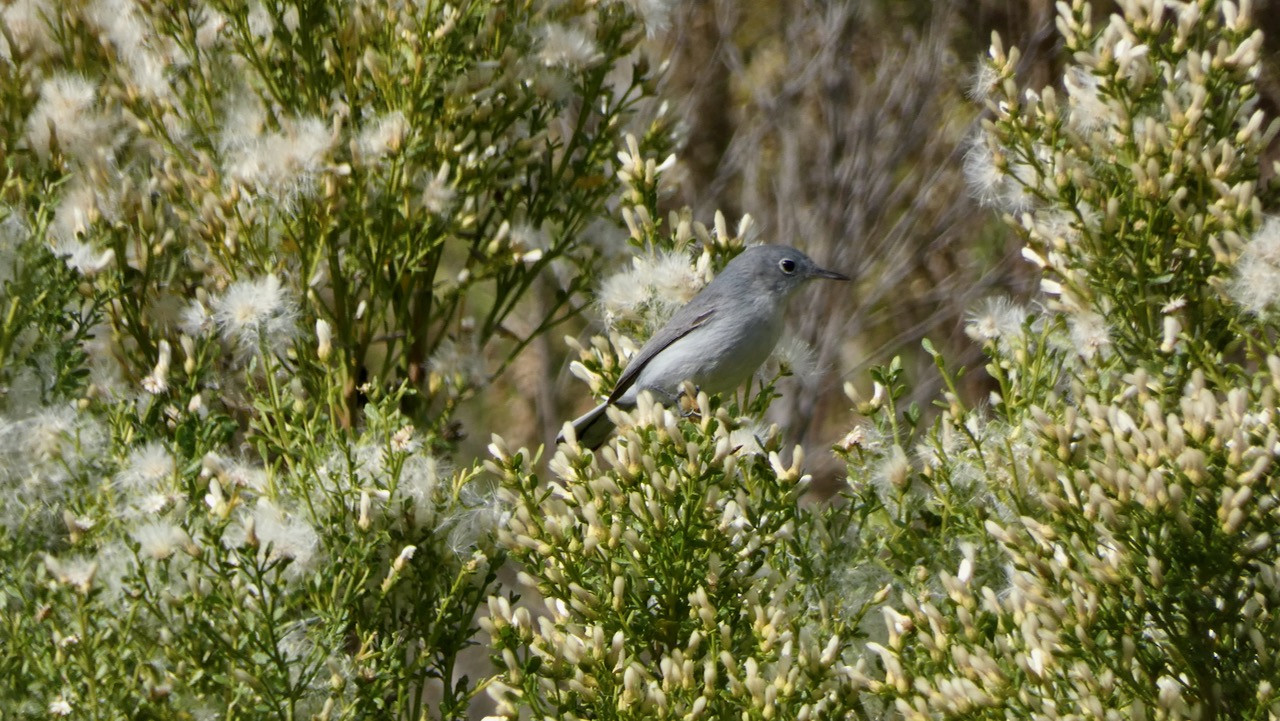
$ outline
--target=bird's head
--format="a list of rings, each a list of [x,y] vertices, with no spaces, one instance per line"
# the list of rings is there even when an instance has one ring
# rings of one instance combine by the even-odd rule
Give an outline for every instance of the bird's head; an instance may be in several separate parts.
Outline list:
[[[806,282],[813,279],[850,280],[846,275],[819,267],[813,260],[798,250],[784,246],[762,245],[747,249],[730,263],[725,272],[741,272],[747,282],[763,291],[785,299]]]

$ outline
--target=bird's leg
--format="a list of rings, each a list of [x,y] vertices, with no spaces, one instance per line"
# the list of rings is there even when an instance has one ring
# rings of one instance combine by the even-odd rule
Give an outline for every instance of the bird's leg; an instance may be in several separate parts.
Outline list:
[[[699,388],[689,381],[685,381],[681,386],[678,399],[678,404],[682,417],[688,418],[698,416],[700,412],[697,400]]]

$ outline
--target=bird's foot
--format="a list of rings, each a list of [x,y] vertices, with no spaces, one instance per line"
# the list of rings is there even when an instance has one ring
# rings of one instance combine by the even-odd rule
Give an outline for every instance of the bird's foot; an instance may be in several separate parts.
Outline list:
[[[685,382],[681,387],[677,400],[677,405],[682,417],[687,418],[700,416],[700,409],[697,398],[700,391],[699,387],[690,382]]]

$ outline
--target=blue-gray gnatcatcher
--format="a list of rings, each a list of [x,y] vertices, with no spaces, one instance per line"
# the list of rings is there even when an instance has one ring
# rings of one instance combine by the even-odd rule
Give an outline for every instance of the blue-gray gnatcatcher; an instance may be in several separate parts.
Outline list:
[[[670,402],[676,399],[681,383],[689,381],[702,390],[712,394],[734,390],[751,376],[773,351],[783,331],[787,301],[802,284],[813,278],[849,280],[845,275],[820,268],[808,256],[790,247],[764,245],[746,249],[670,319],[666,326],[648,340],[628,364],[608,399],[572,422],[579,444],[592,449],[600,447],[615,427],[606,414],[607,406],[632,407],[642,391],[648,390]]]

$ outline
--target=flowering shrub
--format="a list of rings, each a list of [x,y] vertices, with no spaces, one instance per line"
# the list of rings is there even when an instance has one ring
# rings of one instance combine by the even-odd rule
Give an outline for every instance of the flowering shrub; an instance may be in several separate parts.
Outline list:
[[[1246,6],[1132,1],[1096,28],[1085,3],[1060,4],[1058,26],[1070,55],[1061,88],[1022,89],[1014,72],[1018,55],[995,39],[977,82],[990,114],[965,161],[974,191],[1023,235],[1026,258],[1042,270],[1044,298],[1035,308],[996,298],[974,312],[967,332],[985,348],[995,389],[982,407],[968,406],[945,359],[934,353],[946,387],[938,423],[925,427],[919,408],[899,406],[907,391],[900,362],[876,370],[872,398],[847,390],[869,422],[854,429],[836,449],[848,461],[850,485],[844,504],[828,508],[799,505],[800,459],[781,463],[774,434],[748,428],[758,405],[700,398],[674,410],[642,404],[620,435],[594,455],[569,442],[551,460],[549,481],[532,469],[537,457],[495,441],[490,468],[515,511],[500,541],[523,566],[523,587],[541,600],[492,597],[484,625],[500,652],[501,677],[489,688],[502,717],[681,718],[1275,718],[1276,638],[1280,637],[1275,473],[1280,356],[1275,347],[1274,222],[1264,216],[1278,198],[1259,165],[1278,128],[1256,106],[1260,40]],[[619,333],[581,349],[577,373],[598,393],[608,391],[631,333],[661,311],[653,268],[680,264],[658,251],[684,248],[679,215],[663,237],[632,207],[632,238],[649,251],[623,281],[604,298]],[[708,239],[692,273],[698,278],[738,241],[723,231]]]
[[[530,467],[539,460],[495,442],[490,470],[502,478],[502,497],[516,509],[498,537],[524,569],[519,580],[542,599],[538,605],[492,596],[484,625],[501,660],[501,678],[487,688],[501,717],[516,718],[524,708],[543,718],[845,718],[856,700],[858,671],[843,661],[859,617],[870,607],[870,599],[851,609],[831,588],[823,562],[824,512],[804,510],[797,503],[809,480],[800,474],[804,456],[798,450],[789,466],[780,460],[777,427],[758,436],[737,426],[728,413],[700,393],[696,400],[700,423],[683,422],[677,410],[644,403],[631,415],[634,425],[598,455],[584,452],[574,441],[561,448],[549,464],[553,478],[545,482]]]
[[[4,626],[0,662],[1,716],[259,718],[462,717],[480,682],[457,668],[501,556],[491,542],[497,511],[482,479],[447,460],[457,438],[455,408],[502,372],[529,342],[576,312],[606,238],[587,230],[617,189],[610,166],[630,117],[652,91],[638,43],[660,16],[649,4],[151,2],[19,0],[0,9],[0,372],[0,606]],[[640,127],[646,149],[666,143],[662,124]]]
[[[950,386],[938,427],[917,430],[893,402],[904,393],[895,370],[881,371],[876,396],[860,406],[875,422],[847,438],[854,507],[877,508],[888,532],[858,540],[873,545],[898,577],[895,597],[883,608],[884,636],[868,645],[880,668],[868,687],[905,718],[1276,718],[1275,641],[1280,631],[1274,459],[1280,451],[1275,420],[1280,371],[1272,309],[1277,286],[1264,284],[1276,227],[1263,213],[1276,207],[1276,187],[1261,180],[1260,159],[1278,130],[1255,105],[1261,35],[1250,27],[1249,4],[1132,2],[1096,25],[1086,3],[1059,4],[1058,27],[1071,58],[1059,89],[1023,90],[1014,74],[1017,50],[1005,51],[996,37],[979,78],[990,115],[966,160],[974,190],[1024,235],[1026,258],[1042,269],[1043,304],[1035,309],[996,299],[974,314],[968,330],[992,359],[986,369],[999,386],[984,409],[965,406],[942,359],[938,364]]]
[[[1060,4],[1058,28],[1071,55],[1059,86],[1025,90],[997,37],[975,85],[990,115],[966,155],[972,190],[1021,233],[1045,295],[1034,308],[997,298],[975,312],[967,331],[986,351],[995,391],[981,408],[965,403],[948,362],[935,358],[947,390],[933,426],[905,398],[902,363],[877,369],[870,400],[846,388],[867,420],[839,444],[851,485],[838,504],[805,503],[804,454],[758,421],[774,393],[769,381],[720,400],[690,391],[674,409],[643,401],[599,453],[569,441],[544,458],[495,439],[483,468],[451,465],[458,404],[487,385],[528,344],[569,316],[601,253],[589,225],[614,197],[637,260],[600,290],[609,337],[578,345],[574,373],[600,395],[612,386],[628,352],[748,240],[751,221],[703,227],[685,212],[659,216],[665,125],[656,122],[622,145],[625,118],[652,90],[636,49],[643,30],[662,26],[661,3],[398,5],[17,0],[0,10],[0,310],[0,622],[4,717],[462,718],[477,696],[502,718],[756,718],[941,717],[1274,718],[1280,560],[1276,550],[1277,253],[1276,189],[1259,166],[1277,131],[1256,104],[1260,41],[1246,5],[1128,0],[1102,25],[1084,3]],[[497,675],[475,679],[460,668],[477,623],[490,642]],[[518,564],[518,589],[495,588],[498,563],[508,555]],[[803,353],[783,352],[763,377],[803,364]]]
[[[594,454],[583,449],[572,436],[555,450],[546,479],[538,470],[542,454],[512,449],[496,434],[485,467],[499,482],[498,498],[512,513],[498,529],[497,540],[519,567],[519,592],[491,595],[482,625],[494,649],[498,678],[487,687],[497,717],[588,718],[843,718],[857,705],[860,670],[845,662],[861,616],[873,606],[871,596],[846,603],[832,587],[831,544],[840,544],[850,519],[825,507],[804,508],[798,503],[809,485],[799,446],[785,464],[779,429],[758,424],[775,391],[767,381],[721,403],[688,386],[678,408],[662,408],[645,394],[611,441]],[[743,246],[753,224],[747,216],[732,233],[721,214],[711,230],[682,212],[670,214],[668,232],[656,220],[662,173],[671,162],[655,163],[633,141],[621,159],[622,212],[637,254],[631,265],[604,281],[600,302],[610,333],[579,345],[572,371],[597,394],[607,395],[641,336],[652,333]],[[696,239],[702,250],[691,263],[688,251]],[[781,363],[759,375],[772,378]]]

